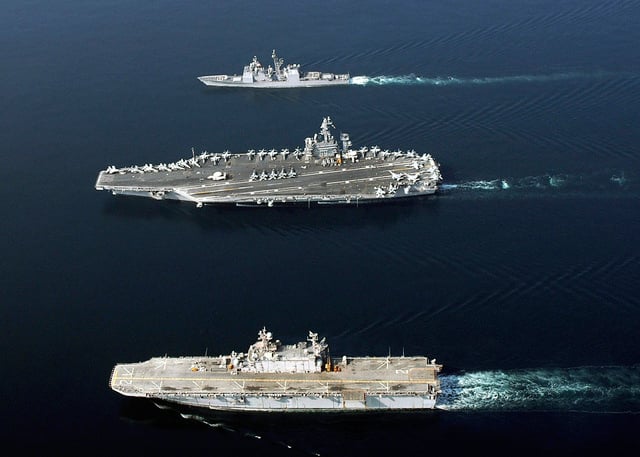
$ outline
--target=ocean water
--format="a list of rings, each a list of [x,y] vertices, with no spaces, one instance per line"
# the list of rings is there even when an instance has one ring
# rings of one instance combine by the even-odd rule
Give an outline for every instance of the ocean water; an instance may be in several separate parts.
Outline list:
[[[263,455],[369,455],[490,452],[499,455],[577,455],[591,450],[609,455],[635,454],[640,438],[640,181],[640,2],[636,0],[451,0],[351,1],[179,1],[129,2],[121,0],[9,1],[0,16],[0,93],[0,180],[5,210],[0,227],[1,439],[8,450],[69,455],[222,455],[253,452]],[[277,418],[270,416],[217,417],[127,400],[108,389],[112,366],[165,354],[177,356],[245,350],[264,324],[282,341],[298,341],[311,329],[326,337],[335,355],[426,354],[444,365],[438,411],[377,416]],[[329,114],[339,130],[349,132],[354,144],[431,153],[440,163],[444,181],[439,195],[409,204],[360,208],[228,209],[114,196],[93,189],[98,172],[106,167],[175,161],[197,151],[299,147]],[[262,91],[207,89],[195,78],[200,75],[238,72],[255,54],[266,64],[274,47],[289,64],[355,75],[359,84],[347,87]]]

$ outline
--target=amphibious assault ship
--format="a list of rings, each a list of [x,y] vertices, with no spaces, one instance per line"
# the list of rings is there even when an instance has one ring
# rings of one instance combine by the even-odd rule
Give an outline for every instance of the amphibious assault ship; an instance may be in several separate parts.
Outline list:
[[[300,64],[288,64],[284,67],[284,60],[278,57],[274,48],[272,55],[274,67],[270,65],[265,69],[255,55],[252,61],[244,67],[242,75],[232,75],[222,74],[197,77],[201,82],[208,86],[231,87],[276,88],[315,87],[345,85],[350,83],[350,74],[338,74],[316,71],[302,72]]]
[[[348,133],[340,133],[341,147],[330,131],[334,126],[329,116],[323,119],[319,133],[306,139],[303,148],[275,150],[253,149],[240,153],[232,153],[227,150],[221,153],[204,152],[197,155],[192,148],[192,157],[171,163],[150,164],[118,168],[112,165],[99,173],[94,187],[98,190],[108,190],[114,194],[149,197],[159,200],[169,199],[193,202],[198,208],[206,205],[271,206],[325,204],[350,205],[389,201],[435,194],[442,179],[438,164],[429,153],[418,154],[413,150],[407,151],[382,149],[376,146],[352,149]]]
[[[288,346],[273,338],[272,334],[264,328],[258,332],[258,340],[244,353],[231,352],[228,356],[156,357],[143,362],[117,364],[112,371],[109,384],[114,391],[126,396],[147,398],[158,404],[164,402],[192,407],[229,411],[280,412],[323,412],[413,410],[434,409],[440,389],[438,374],[443,366],[424,356],[349,357],[331,358],[325,338],[319,339],[318,334],[310,331],[306,341]]]

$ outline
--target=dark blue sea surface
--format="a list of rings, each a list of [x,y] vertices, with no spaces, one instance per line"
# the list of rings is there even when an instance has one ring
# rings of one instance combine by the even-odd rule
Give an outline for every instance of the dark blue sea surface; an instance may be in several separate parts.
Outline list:
[[[0,16],[0,95],[0,182],[5,208],[0,227],[1,440],[7,450],[66,455],[378,455],[479,452],[500,455],[634,454],[640,444],[640,37],[640,0],[513,0],[289,1],[229,1],[9,0]],[[334,355],[424,354],[444,364],[439,409],[425,413],[346,417],[216,417],[129,400],[108,389],[112,366],[166,354],[174,356],[245,350],[265,324],[281,341],[296,342],[312,329],[327,338]],[[349,132],[354,145],[429,152],[439,161],[444,179],[439,195],[407,204],[341,208],[217,208],[110,195],[93,189],[99,171],[107,167],[176,161],[195,152],[300,147],[328,114],[340,131]],[[263,91],[205,88],[196,76],[240,72],[255,54],[267,65],[273,48],[290,64],[359,76],[360,86]]]

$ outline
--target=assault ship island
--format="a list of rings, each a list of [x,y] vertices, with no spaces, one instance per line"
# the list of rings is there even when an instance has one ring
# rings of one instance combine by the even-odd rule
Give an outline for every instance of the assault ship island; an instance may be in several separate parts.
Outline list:
[[[303,148],[275,150],[253,149],[240,153],[232,153],[228,150],[221,153],[204,152],[197,155],[192,149],[192,157],[171,163],[150,164],[118,168],[112,165],[99,173],[94,187],[98,190],[108,190],[114,194],[149,197],[159,200],[169,199],[193,202],[199,207],[206,205],[269,206],[324,204],[351,205],[391,201],[434,194],[442,178],[437,163],[430,154],[418,154],[413,150],[407,151],[382,149],[376,146],[352,149],[348,133],[340,133],[341,147],[330,131],[334,127],[330,117],[324,117],[319,134],[306,138]]]
[[[117,364],[112,371],[109,384],[113,390],[125,396],[147,398],[158,404],[164,402],[192,407],[226,411],[281,412],[342,412],[434,409],[440,389],[438,374],[443,366],[424,356],[348,357],[335,358],[330,357],[328,344],[315,333],[310,332],[306,341],[285,346],[264,328],[258,332],[258,340],[244,353],[231,352],[228,356],[158,357],[142,362]]]
[[[270,65],[265,69],[255,55],[252,61],[244,67],[242,75],[232,75],[222,74],[197,77],[201,82],[208,86],[231,87],[276,88],[315,87],[345,85],[350,83],[350,74],[338,74],[316,71],[302,72],[300,64],[288,64],[284,66],[284,60],[278,57],[274,48],[272,54],[274,67]]]

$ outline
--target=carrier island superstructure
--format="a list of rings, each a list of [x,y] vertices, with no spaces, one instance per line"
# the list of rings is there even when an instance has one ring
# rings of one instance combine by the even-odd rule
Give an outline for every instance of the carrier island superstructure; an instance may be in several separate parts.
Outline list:
[[[125,396],[146,398],[157,403],[165,402],[192,407],[226,411],[281,412],[324,412],[421,410],[434,408],[440,389],[438,374],[443,366],[425,356],[331,357],[328,344],[315,333],[310,332],[306,341],[288,345],[283,344],[264,328],[258,332],[258,340],[245,352],[231,352],[228,356],[158,357],[137,363],[120,363],[113,368],[109,383],[113,390]]]
[[[96,190],[107,190],[116,195],[142,196],[160,200],[170,199],[191,202],[200,207],[207,205],[270,206],[326,204],[349,205],[384,202],[436,194],[441,177],[439,165],[429,153],[418,153],[414,150],[391,150],[373,146],[354,149],[348,133],[339,133],[340,145],[332,133],[335,128],[331,119],[328,115],[323,119],[319,133],[305,139],[304,146],[294,149],[250,149],[244,152],[203,152],[198,154],[192,149],[191,157],[181,159],[175,162],[117,167],[112,165],[99,172],[95,185]]]

